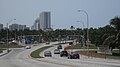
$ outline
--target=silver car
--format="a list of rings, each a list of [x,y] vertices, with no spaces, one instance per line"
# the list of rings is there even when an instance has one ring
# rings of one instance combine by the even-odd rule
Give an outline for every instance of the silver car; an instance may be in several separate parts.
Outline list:
[[[45,57],[52,57],[52,55],[51,51],[45,51],[44,54]]]

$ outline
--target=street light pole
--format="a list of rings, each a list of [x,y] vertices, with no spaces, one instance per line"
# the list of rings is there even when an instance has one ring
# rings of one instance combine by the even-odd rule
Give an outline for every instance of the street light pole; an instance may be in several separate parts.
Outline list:
[[[87,42],[88,54],[89,52],[89,42],[88,44],[89,40],[89,18],[88,13],[84,10],[78,10],[78,12],[84,12],[86,14],[87,18]],[[88,56],[89,58],[89,55]]]
[[[8,37],[8,32],[9,28],[8,30],[8,24],[12,22],[14,20],[15,20],[17,19],[13,19],[13,20],[10,20],[7,24],[6,22],[7,28],[7,51],[9,54],[9,48]]]
[[[83,37],[82,35],[83,41],[83,47],[85,47],[85,33],[84,29],[85,27],[84,22],[80,21],[76,21],[82,23],[83,27]]]

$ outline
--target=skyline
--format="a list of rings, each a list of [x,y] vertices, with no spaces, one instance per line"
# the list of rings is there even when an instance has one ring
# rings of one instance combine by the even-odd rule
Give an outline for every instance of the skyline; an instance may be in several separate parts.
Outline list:
[[[108,24],[109,24],[110,19],[114,18],[116,16],[120,16],[120,3],[119,5],[120,0],[70,0],[72,1],[66,0],[49,0],[51,1],[43,0],[33,0],[35,1],[29,0],[0,0],[0,23],[4,24],[4,26],[6,26],[6,22],[10,21],[11,19],[15,19],[17,20],[13,21],[12,22],[10,25],[15,23],[20,24],[26,25],[30,27],[34,22],[37,17],[38,17],[41,12],[46,11],[50,11],[51,13],[51,26],[52,24],[54,29],[58,28],[61,29],[67,28],[68,29],[71,27],[69,26],[73,26],[77,28],[83,28],[82,23],[79,23],[75,21],[80,21],[84,22],[85,28],[86,26],[86,15],[82,12],[77,12],[77,10],[84,10],[88,13],[89,17],[89,27],[96,27],[94,28],[102,27]]]

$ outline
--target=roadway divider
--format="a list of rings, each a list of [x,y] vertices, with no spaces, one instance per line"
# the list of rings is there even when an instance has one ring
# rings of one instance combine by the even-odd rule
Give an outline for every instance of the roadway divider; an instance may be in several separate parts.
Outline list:
[[[53,46],[45,46],[43,47],[38,49],[32,52],[30,55],[32,58],[45,58],[39,55],[42,51],[43,51]]]

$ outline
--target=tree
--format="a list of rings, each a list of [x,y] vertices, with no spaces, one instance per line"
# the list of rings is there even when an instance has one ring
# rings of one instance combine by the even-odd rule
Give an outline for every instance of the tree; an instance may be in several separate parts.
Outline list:
[[[115,47],[117,47],[120,51],[120,17],[117,16],[115,17],[114,18],[110,20],[110,24],[117,30],[116,40],[114,42]]]
[[[120,17],[116,16],[116,17],[110,20],[110,24],[114,27],[115,27],[117,31],[120,31]]]

